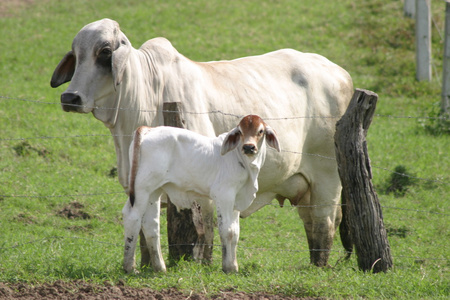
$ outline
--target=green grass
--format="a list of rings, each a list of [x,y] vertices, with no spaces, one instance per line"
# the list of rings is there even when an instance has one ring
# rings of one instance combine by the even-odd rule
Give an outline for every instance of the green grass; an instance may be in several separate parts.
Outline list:
[[[261,291],[301,297],[318,296],[334,298],[443,299],[450,295],[450,223],[449,219],[450,137],[441,132],[430,134],[425,128],[439,104],[442,68],[442,43],[437,28],[442,32],[444,20],[444,3],[433,1],[433,81],[415,82],[414,21],[403,17],[401,1],[259,1],[118,1],[114,0],[78,1],[36,0],[32,5],[12,6],[0,18],[0,196],[0,230],[0,281],[41,283],[47,281],[84,279],[98,283],[123,281],[131,286],[159,289],[175,287],[187,293],[191,291],[213,294],[223,291]],[[126,198],[116,177],[109,176],[116,164],[113,141],[105,127],[91,115],[70,114],[62,112],[58,98],[67,85],[51,90],[49,83],[54,68],[70,47],[74,36],[86,24],[104,17],[115,18],[136,49],[148,39],[158,36],[167,37],[181,53],[192,59],[202,61],[225,59],[257,54],[288,47],[324,55],[349,71],[356,87],[372,90],[379,95],[376,114],[368,134],[368,144],[374,184],[377,188],[394,261],[394,268],[384,275],[359,272],[355,257],[349,262],[338,262],[344,255],[340,241],[336,239],[330,259],[331,268],[320,269],[310,266],[308,248],[302,224],[293,208],[269,206],[241,222],[241,237],[238,248],[239,274],[226,275],[221,272],[221,247],[214,247],[214,262],[210,267],[188,262],[169,268],[167,274],[156,274],[146,270],[139,275],[125,275],[121,269],[123,229],[121,223],[121,209]],[[400,165],[417,178],[401,198],[385,191],[394,169]],[[67,207],[87,218],[67,218],[60,212]],[[167,258],[167,242],[163,223],[164,254]],[[220,245],[216,233],[215,244]]]

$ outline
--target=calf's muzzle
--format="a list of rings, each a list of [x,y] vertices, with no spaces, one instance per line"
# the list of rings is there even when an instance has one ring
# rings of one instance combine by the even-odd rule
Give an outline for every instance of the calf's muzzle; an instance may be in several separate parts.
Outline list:
[[[246,144],[244,145],[243,146],[243,150],[245,154],[255,154],[257,153],[257,149],[255,145],[251,144]]]

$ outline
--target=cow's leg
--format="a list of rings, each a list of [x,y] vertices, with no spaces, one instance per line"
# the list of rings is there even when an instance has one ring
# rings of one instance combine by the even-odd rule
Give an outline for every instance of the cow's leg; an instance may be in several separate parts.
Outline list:
[[[141,261],[141,268],[148,267],[150,266],[150,254],[146,243],[145,236],[141,228],[139,235],[140,235],[139,241],[140,243]]]
[[[312,223],[311,228],[310,256],[312,265],[313,264],[320,267],[326,266],[328,262],[329,254],[330,253],[337,224],[336,223],[340,219],[337,215],[339,207],[340,193],[341,189],[340,182],[338,177],[334,178],[331,176],[324,176],[320,179],[326,179],[312,185],[311,196],[311,212],[310,214]]]
[[[225,198],[216,201],[219,232],[222,246],[222,268],[225,273],[238,272],[238,267],[236,255],[237,245],[239,238],[240,231],[239,224],[239,211],[234,210],[234,201],[229,201],[228,199],[220,201]]]
[[[146,244],[148,248],[150,259],[151,265],[154,271],[161,272],[166,272],[166,267],[163,258],[161,249],[160,238],[160,192],[154,192],[149,195],[149,201],[141,224],[143,233],[144,233]]]
[[[137,239],[141,225],[141,221],[143,213],[135,207],[131,207],[130,201],[127,201],[122,211],[123,216],[124,232],[124,242],[125,240],[124,255],[123,268],[127,273],[131,273],[135,272],[135,251]]]
[[[276,196],[276,193],[269,192],[265,192],[267,193],[258,194],[257,198],[255,199],[247,209],[241,212],[240,216],[241,218],[245,218],[257,211],[263,207],[271,203]]]
[[[303,222],[307,238],[309,249],[313,249],[313,233],[312,229],[313,227],[312,214],[311,216],[312,211],[310,205],[310,191],[308,190],[306,194],[297,202],[296,201],[297,211],[298,213]]]
[[[201,261],[208,264],[212,262],[212,256],[214,233],[214,206],[212,200],[203,200],[199,202],[201,206],[201,212],[204,237],[203,241],[204,245],[203,247],[199,246],[198,248],[203,248],[203,253],[199,253],[194,255],[194,259]]]

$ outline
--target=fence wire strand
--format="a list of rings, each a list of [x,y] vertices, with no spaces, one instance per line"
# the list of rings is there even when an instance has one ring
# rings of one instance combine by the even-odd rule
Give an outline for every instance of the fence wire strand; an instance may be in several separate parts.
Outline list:
[[[123,244],[102,241],[80,237],[70,236],[51,236],[46,238],[37,239],[10,246],[0,247],[0,251],[11,250],[24,247],[28,245],[39,244],[46,242],[65,240],[77,240],[84,241],[91,244],[107,245],[113,247],[123,247]],[[323,249],[284,249],[280,247],[251,247],[240,245],[237,250],[248,250],[257,251],[278,252],[300,253],[309,252],[325,252],[334,253],[351,254],[356,252],[351,252],[343,250]],[[409,256],[401,255],[392,255],[393,258],[403,258],[419,260],[442,261],[450,261],[450,259],[446,258],[426,257]],[[194,246],[194,244],[170,244],[162,243],[161,246],[166,248],[169,247],[190,246]],[[201,246],[207,246],[213,248],[220,249],[222,248],[221,244],[198,244]],[[137,249],[142,246],[137,245]]]
[[[89,197],[109,195],[118,195],[120,194],[125,196],[127,194],[123,191],[119,191],[115,192],[107,192],[99,193],[79,194],[57,195],[50,195],[46,196],[40,195],[0,195],[0,199],[3,198],[32,198],[30,199],[37,198],[68,198]],[[294,209],[299,208],[314,208],[318,207],[339,206],[344,206],[347,204],[336,203],[338,204],[314,205],[292,205],[280,204],[274,203],[275,199],[270,203],[266,204],[267,206],[284,207],[289,207]],[[410,211],[420,213],[425,213],[434,215],[445,216],[450,216],[450,214],[430,211],[413,209],[404,208],[389,206],[381,205],[382,208],[387,209],[393,209],[397,210]],[[254,203],[259,203],[258,200],[255,200]]]
[[[103,192],[78,194],[58,195],[0,195],[0,198],[58,198],[91,197],[98,196],[124,194],[124,191],[118,191],[116,192]],[[60,136],[17,137],[13,138],[0,138],[0,141],[22,141],[36,139],[63,139],[93,137],[121,137],[120,135],[100,134],[84,134],[82,135]],[[394,119],[433,119],[446,120],[450,118],[446,116],[431,117],[427,116],[399,116],[375,114],[375,117]],[[448,185],[450,183],[439,180],[419,177],[397,172],[386,168],[371,165],[372,167],[393,173],[405,177]],[[10,97],[0,95],[0,100],[11,100],[28,102],[45,105],[60,105],[60,102],[49,102],[37,100],[32,100],[24,98]],[[340,118],[335,116],[290,116],[286,117],[272,118],[270,117],[262,119],[269,120],[286,120],[312,118]],[[174,112],[163,110],[143,110],[128,108],[117,108],[91,107],[91,108],[107,110],[137,111],[150,113],[167,112]],[[224,112],[220,110],[213,110],[204,112],[182,112],[186,114],[193,114],[197,115],[204,114],[220,114],[224,116],[231,116],[239,119],[243,116]],[[428,211],[386,206],[381,206],[382,208],[409,211],[432,214],[442,216],[450,216],[450,214]],[[282,150],[282,152],[303,155],[314,156],[322,159],[335,160],[335,157],[330,157],[313,153],[308,153],[286,150]],[[291,205],[292,208],[305,207],[316,207],[324,205]],[[253,248],[259,250],[270,250],[265,248]],[[279,204],[271,203],[267,205],[280,206]],[[36,240],[36,242],[47,240],[48,238]],[[280,250],[283,251],[301,251],[299,250]],[[86,108],[86,106],[80,105],[73,105],[77,106]],[[133,135],[122,135],[131,137]],[[107,243],[106,244],[116,245],[117,244]],[[17,245],[10,248],[18,247]],[[335,204],[339,206],[343,204]]]
[[[84,108],[103,110],[112,110],[131,111],[152,113],[165,112],[175,112],[177,111],[163,110],[151,110],[130,108],[118,107],[99,107],[97,106],[91,107],[83,105],[72,104],[69,106]],[[439,116],[435,117],[425,116],[399,116],[387,115],[375,114],[376,117],[389,118],[412,119],[433,119],[446,120],[450,119],[450,117],[446,116]],[[340,116],[300,116],[278,117],[268,117],[260,116],[265,120],[285,120],[298,119],[321,118],[334,118],[332,119],[340,118]],[[44,101],[13,97],[5,96],[0,95],[0,99],[21,101],[34,103],[38,104],[55,105],[62,105],[58,102],[48,102]],[[232,113],[224,112],[220,110],[213,110],[211,111],[199,112],[195,112],[183,111],[184,114],[191,114],[195,115],[208,114],[221,114],[225,116],[232,116],[238,118],[244,117],[240,115]]]
[[[22,137],[12,138],[0,138],[0,141],[21,141],[35,139],[66,139],[71,138],[94,137],[119,137],[126,136],[130,137],[133,135],[119,135],[97,134],[86,134],[85,135],[57,136]],[[124,192],[98,192],[100,193],[68,195],[41,195],[37,196],[33,195],[0,195],[0,197],[6,198],[10,197],[23,198],[39,198],[62,197],[82,197],[102,195],[107,195],[123,193]],[[424,178],[398,172],[382,167],[373,165],[370,167],[379,169],[402,176],[425,181],[438,183],[448,185],[449,183],[441,180]],[[23,101],[40,104],[55,105],[60,105],[60,103],[26,99],[22,98],[9,97],[0,95],[0,99]],[[377,117],[409,119],[448,119],[448,117],[427,117],[403,116],[381,115],[378,114]],[[282,152],[300,155],[306,155],[331,160],[336,160],[335,157],[331,157],[313,153],[309,153],[286,150],[283,149]],[[237,117],[241,117],[241,116],[229,113],[225,113],[219,110],[214,111],[204,112],[184,112],[190,114],[206,114],[217,113],[229,116]],[[305,118],[317,118],[314,116],[307,117],[295,116],[290,117],[276,118],[265,118],[268,120],[283,120]],[[138,110],[142,112],[157,112],[153,110]],[[320,116],[319,118],[337,118],[333,116],[326,117]],[[115,108],[102,108],[105,109],[117,109]],[[175,111],[166,111],[170,113]],[[126,111],[126,108],[122,109]]]

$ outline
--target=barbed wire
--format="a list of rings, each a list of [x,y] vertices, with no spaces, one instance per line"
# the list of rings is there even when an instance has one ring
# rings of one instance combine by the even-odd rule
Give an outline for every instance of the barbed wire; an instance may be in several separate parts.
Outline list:
[[[117,137],[126,136],[130,137],[133,135],[120,135],[98,134],[85,134],[83,135],[61,136],[48,136],[8,138],[1,138],[0,141],[20,141],[34,139],[63,139],[70,138],[93,137]],[[0,195],[0,197],[6,198],[10,197],[23,198],[38,198],[61,197],[84,197],[102,195],[120,194],[124,191],[119,192],[107,192],[87,194],[63,195],[41,195],[37,196],[33,195]],[[394,171],[387,168],[372,165],[371,167],[383,170],[402,176],[435,183],[450,184],[441,180],[424,178]],[[23,98],[9,97],[0,95],[0,99],[14,100],[30,102],[39,104],[56,105],[60,105],[60,103],[52,102],[48,102],[37,100],[32,100]],[[400,116],[384,115],[376,114],[377,117],[410,119],[448,119],[448,117],[432,117]],[[332,160],[336,160],[335,157],[331,157],[313,153],[309,153],[286,150],[282,150],[282,152],[295,154],[312,156]],[[333,116],[326,117],[322,116],[310,116],[308,117],[292,116],[291,117],[273,118],[265,118],[268,120],[282,120],[302,118],[338,118]],[[219,110],[204,112],[183,112],[190,114],[212,114],[217,113],[237,117],[243,117],[238,115],[230,113],[226,113]],[[123,108],[118,108],[122,110],[132,110],[144,112],[158,112],[155,110],[142,110]],[[98,109],[117,109],[115,108],[101,108],[95,107]],[[168,111],[164,110],[161,112],[175,112],[173,111]],[[87,106],[78,105],[82,108]],[[305,206],[308,207],[318,207],[316,206]],[[420,211],[424,213],[428,211]]]
[[[428,119],[445,120],[450,119],[449,117],[443,116],[434,117],[424,116],[400,116],[386,115],[376,114],[373,116],[378,117],[396,119]]]
[[[75,197],[73,198],[82,197],[87,197],[104,195],[121,194],[126,193],[123,191],[119,192],[103,192],[84,194],[77,194],[57,195],[0,195],[0,198],[66,198]]]
[[[432,214],[444,216],[450,216],[450,214],[436,212],[421,210],[411,209],[403,208],[388,206],[381,205],[382,208],[391,209],[401,210],[406,211],[411,211],[415,212],[424,213]]]
[[[375,166],[371,165],[372,168],[375,168],[390,172],[401,176],[410,178],[415,179],[431,182],[434,182],[443,184],[447,185],[450,183],[436,179],[420,178],[422,177],[413,176],[408,174],[402,173],[395,171],[382,167]]]
[[[37,239],[10,246],[0,247],[0,251],[10,250],[23,247],[34,244],[42,243],[47,241],[60,240],[79,240],[87,242],[93,244],[108,245],[114,247],[123,247],[123,244],[95,240],[82,237],[68,236],[51,236],[46,238]],[[292,253],[313,252],[324,252],[335,253],[350,254],[355,252],[344,251],[346,250],[322,249],[284,249],[280,247],[250,247],[242,245],[238,245],[238,250],[253,250],[257,251],[278,252],[288,252]],[[411,256],[399,255],[392,255],[393,259],[399,257],[404,258],[420,260],[446,261],[450,261],[450,258],[424,257]],[[193,243],[187,244],[170,244],[162,243],[161,247],[195,246]],[[221,244],[198,244],[201,246],[207,246],[213,248],[222,248]],[[142,246],[136,245],[137,249]]]
[[[34,139],[56,139],[88,137],[122,137],[126,136],[128,137],[132,137],[132,135],[119,135],[97,134],[88,134],[86,135],[59,136],[49,136],[31,137],[23,138],[25,137],[15,138],[0,138],[0,142],[3,141],[22,141]],[[448,185],[450,183],[437,179],[432,179],[414,176],[407,174],[398,172],[387,168],[381,167],[375,165],[371,165],[372,168],[376,168],[402,176],[420,180],[425,181],[438,183]],[[281,152],[294,154],[311,156],[331,160],[336,160],[335,157],[326,156],[314,153],[301,152],[282,149]]]
[[[424,210],[420,210],[404,208],[388,206],[381,205],[382,208],[392,209],[408,211],[412,211],[420,213],[425,213],[438,215],[443,216],[450,216],[450,214],[428,211]],[[338,206],[345,206],[348,204],[337,203],[337,204],[317,205],[288,205],[292,208],[313,208],[317,207]],[[269,203],[268,206],[283,207],[288,206],[286,205],[282,205],[275,203]],[[256,199],[253,203],[259,203]],[[381,200],[382,202],[382,199],[378,199]]]
[[[28,137],[8,138],[0,138],[0,141],[21,141],[37,139],[62,139],[71,138],[90,137],[115,137],[115,136],[119,137],[119,135],[103,134],[87,134],[83,135],[79,135],[63,136],[46,136]],[[122,135],[125,136],[133,136],[131,135]]]
[[[115,192],[92,193],[86,194],[78,194],[56,195],[47,195],[49,196],[41,195],[0,195],[0,199],[3,198],[68,198],[89,197],[107,195],[116,195],[121,194],[126,195],[125,191],[119,191]],[[345,206],[346,204],[339,203],[333,204],[329,204],[319,205],[321,204],[313,205],[294,205],[296,204],[287,205],[283,204],[283,205],[271,202],[266,204],[268,206],[282,207],[299,208],[315,208],[319,207],[340,206]],[[450,216],[450,214],[430,211],[405,208],[388,206],[381,205],[382,208],[416,212],[420,213],[424,213],[437,215],[442,216]],[[257,199],[252,203],[260,203]]]
[[[69,106],[84,108],[106,110],[111,110],[132,111],[152,113],[165,112],[177,112],[179,111],[163,110],[152,110],[131,108],[117,107],[97,107],[99,106],[92,107],[83,105],[71,104]],[[390,115],[374,114],[375,117],[391,118],[408,119],[429,119],[446,120],[450,119],[450,117],[446,116],[439,116],[435,117],[425,116],[396,116]],[[266,117],[260,116],[265,120],[285,120],[298,119],[321,118],[335,118],[333,119],[341,118],[341,116],[300,116],[278,117]],[[13,97],[5,96],[0,95],[0,99],[21,101],[30,102],[38,104],[55,105],[61,105],[61,102],[48,102],[37,100],[33,100],[22,98]],[[224,112],[220,110],[213,110],[211,111],[199,112],[195,112],[183,111],[183,113],[188,114],[198,115],[203,114],[220,114],[233,117],[240,118],[244,116],[232,113]]]

